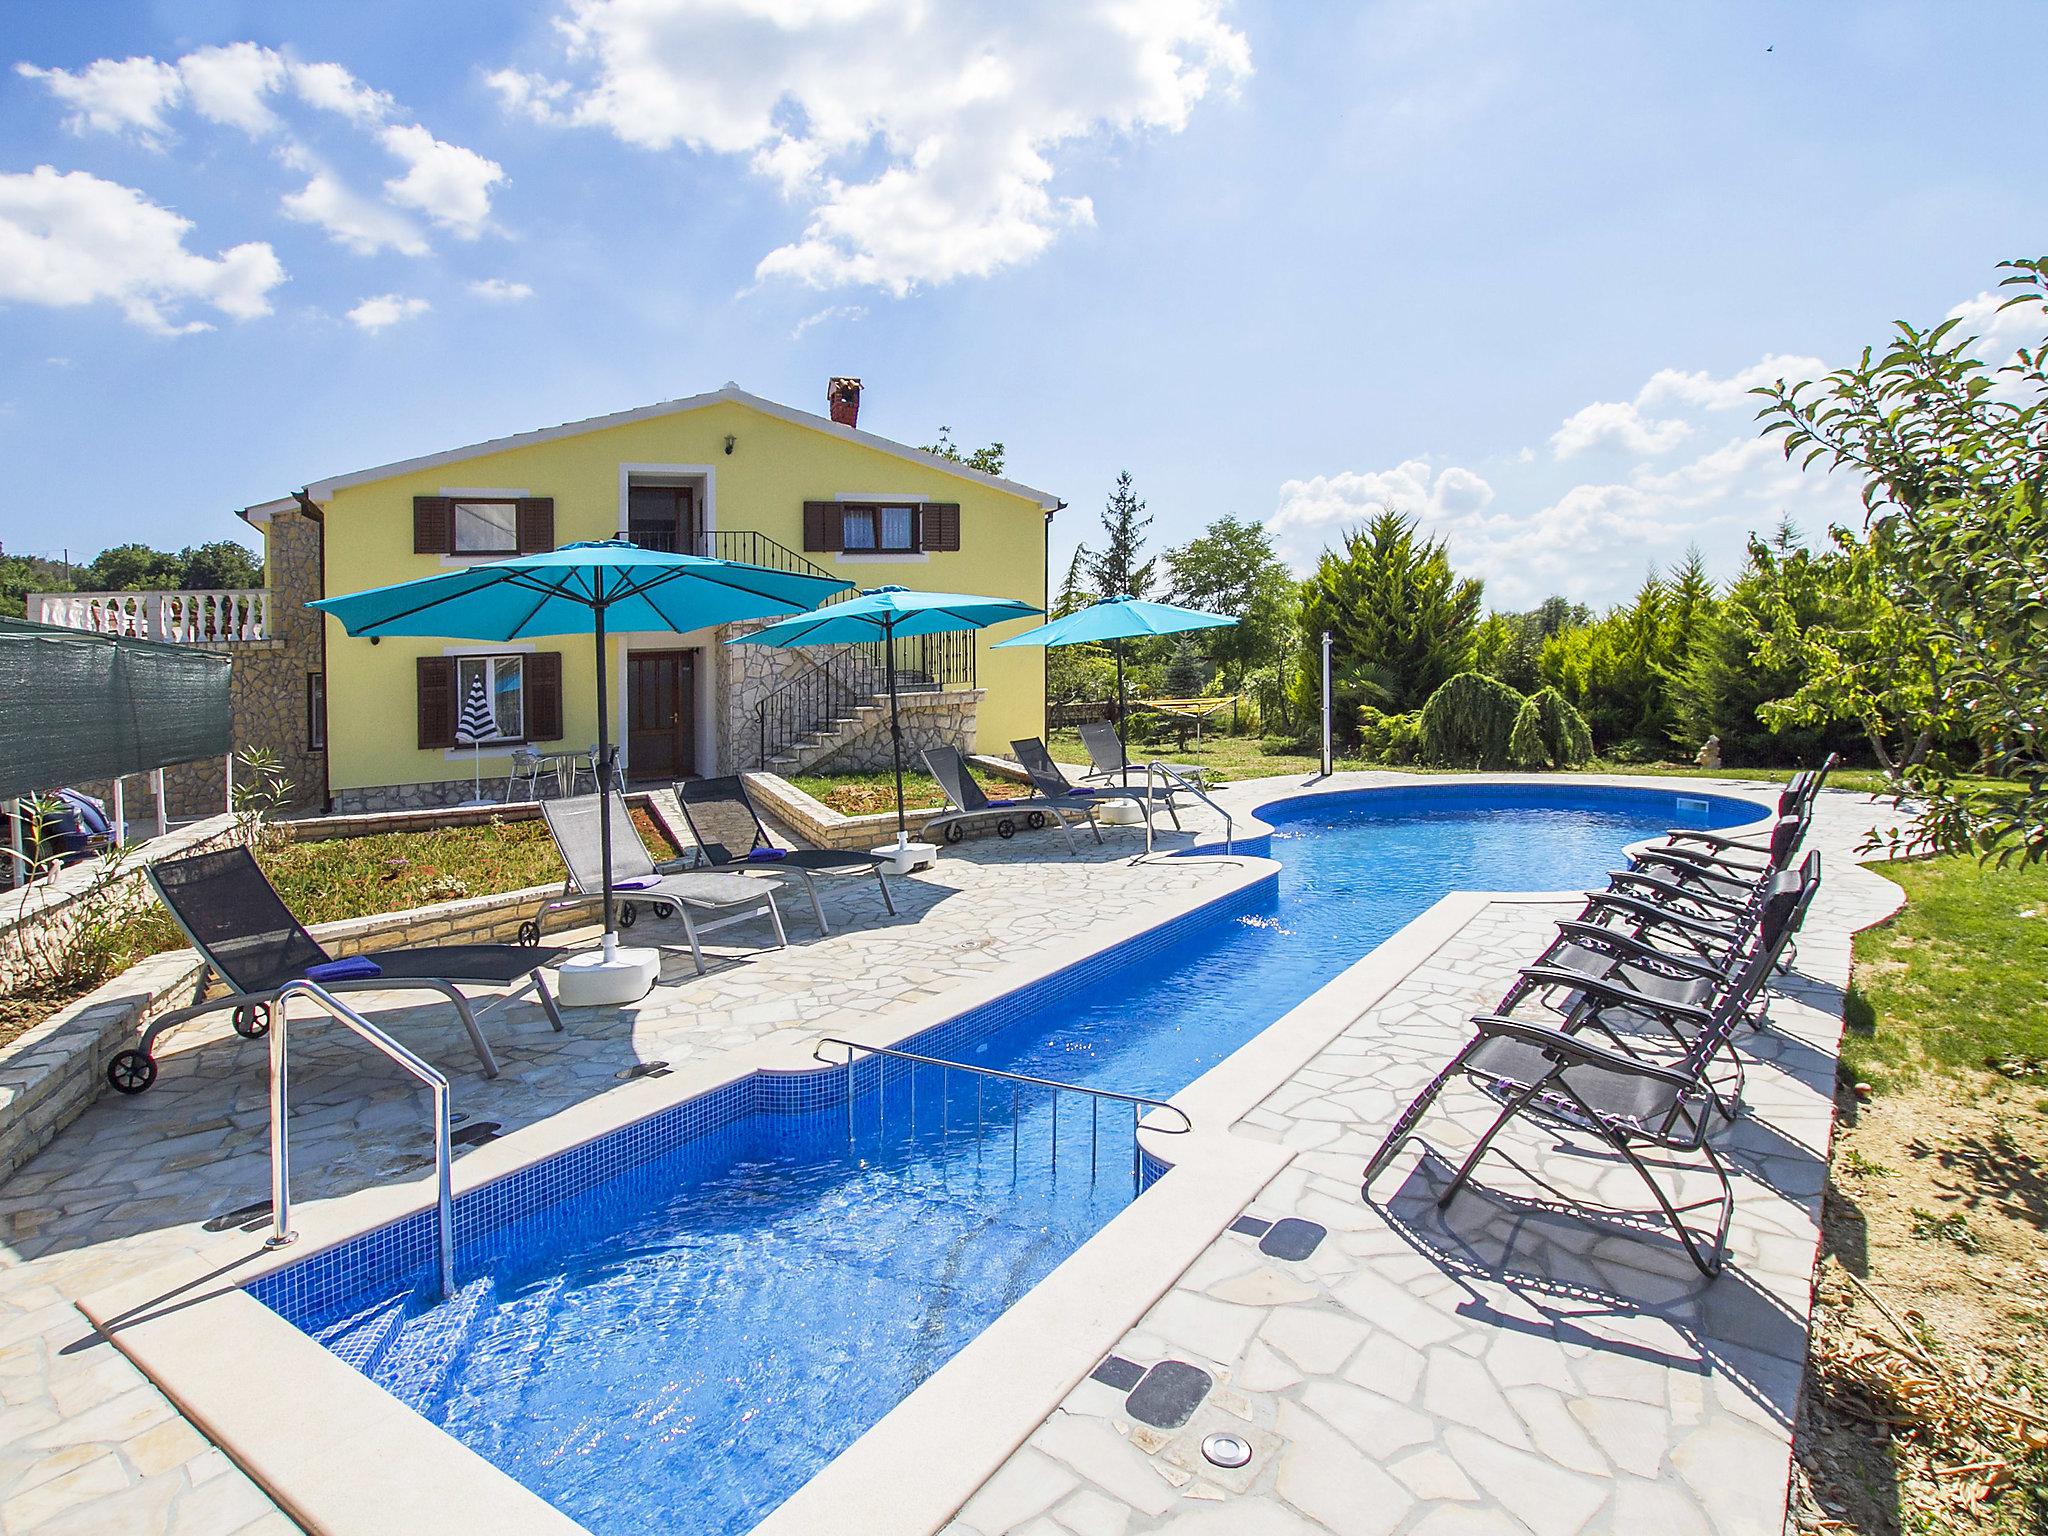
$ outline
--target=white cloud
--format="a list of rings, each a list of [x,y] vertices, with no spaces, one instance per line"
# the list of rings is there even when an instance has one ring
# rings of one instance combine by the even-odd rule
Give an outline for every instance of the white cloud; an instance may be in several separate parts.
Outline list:
[[[425,299],[394,294],[385,294],[364,299],[346,313],[346,318],[361,329],[374,334],[392,325],[427,311],[431,307]]]
[[[1690,425],[1682,420],[1645,417],[1634,404],[1626,402],[1596,402],[1585,406],[1566,419],[1550,440],[1554,457],[1563,460],[1593,449],[1613,449],[1634,455],[1668,452],[1692,432]]]
[[[60,173],[46,164],[27,174],[0,174],[0,300],[71,308],[103,301],[115,304],[131,323],[166,336],[210,328],[204,320],[179,321],[178,314],[187,303],[204,304],[231,318],[246,319],[270,313],[269,292],[287,277],[270,245],[251,241],[209,258],[185,248],[192,221],[149,201],[140,191],[81,172]]]
[[[1781,378],[1791,381],[1818,377],[1827,370],[1821,359],[1807,356],[1769,354],[1756,363],[1727,376],[1716,377],[1704,371],[1690,372],[1666,368],[1654,374],[1636,396],[1635,405],[1641,409],[1693,407],[1717,411],[1743,407],[1755,408],[1759,402],[1750,391],[1771,384]]]
[[[291,84],[299,98],[313,107],[338,114],[364,124],[382,121],[396,108],[392,97],[361,82],[343,66],[330,62],[299,63],[295,61],[290,64]]]
[[[800,339],[809,331],[819,325],[837,321],[853,322],[863,318],[869,313],[867,307],[860,305],[835,305],[818,310],[800,319],[789,334],[792,341]]]
[[[490,214],[490,188],[505,179],[500,165],[469,149],[439,140],[421,125],[386,127],[379,136],[385,148],[409,166],[404,175],[384,183],[391,201],[421,211],[438,224],[464,238],[476,238]]]
[[[2000,366],[2010,361],[2019,345],[2039,345],[2043,332],[2043,316],[2038,301],[2007,308],[2015,290],[1997,289],[1982,292],[1950,310],[1947,317],[1961,321],[1950,342],[1967,335],[1978,338],[1971,351],[1984,361]]]
[[[303,188],[282,198],[281,205],[287,217],[317,226],[349,249],[366,256],[388,249],[408,255],[424,255],[430,247],[417,226],[405,216],[372,199],[351,190],[327,170],[317,169]]]
[[[510,303],[522,301],[533,296],[535,290],[528,284],[494,277],[470,282],[469,286],[471,292],[488,301],[496,303]]]
[[[65,122],[74,132],[131,132],[151,146],[160,144],[169,132],[163,114],[180,103],[185,85],[177,68],[150,57],[132,57],[123,60],[99,59],[77,73],[58,68],[42,68],[26,62],[17,63],[16,70],[22,77],[41,80],[57,99],[72,109]]]
[[[276,51],[248,42],[197,49],[178,60],[178,68],[193,109],[209,121],[235,127],[255,138],[275,132],[281,123],[264,99],[281,86],[288,66]]]
[[[1232,89],[1252,71],[1247,39],[1221,19],[1222,0],[1059,0],[1024,11],[998,0],[630,0],[569,0],[559,25],[580,78],[573,82],[503,69],[487,78],[509,109],[543,122],[596,125],[635,146],[737,155],[806,210],[802,234],[760,259],[757,276],[791,278],[814,287],[876,286],[896,294],[1029,261],[1067,230],[1094,221],[1089,197],[1052,191],[1054,153],[1071,142],[1096,135],[1180,130],[1200,100]]]
[[[1494,487],[1481,475],[1457,465],[1435,472],[1429,462],[1418,457],[1385,471],[1347,472],[1285,481],[1280,488],[1278,509],[1268,523],[1280,555],[1299,573],[1311,569],[1322,551],[1384,509],[1422,517],[1430,521],[1472,517],[1482,513],[1495,497]]]

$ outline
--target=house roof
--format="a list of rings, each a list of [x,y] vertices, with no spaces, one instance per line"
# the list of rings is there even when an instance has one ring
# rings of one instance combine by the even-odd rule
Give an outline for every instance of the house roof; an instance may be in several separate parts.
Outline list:
[[[1055,495],[1005,478],[975,470],[953,460],[754,395],[729,382],[715,391],[589,418],[333,476],[309,483],[304,494],[318,502],[345,488],[517,448],[726,403],[737,404],[790,423],[837,436],[866,447],[1029,500],[1050,513],[1065,504]],[[239,515],[252,523],[260,523],[277,513],[294,509],[299,504],[296,496],[286,496],[241,509]]]

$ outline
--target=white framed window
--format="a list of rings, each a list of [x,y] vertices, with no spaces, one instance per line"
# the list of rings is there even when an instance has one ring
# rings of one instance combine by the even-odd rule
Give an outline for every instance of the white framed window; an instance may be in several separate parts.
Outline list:
[[[516,654],[457,657],[456,662],[456,706],[458,722],[474,688],[481,684],[497,727],[496,741],[523,741],[526,737],[525,683],[523,657]]]
[[[518,548],[518,502],[512,499],[498,500],[456,499],[453,504],[453,535],[454,553],[461,555],[499,555],[516,553]]]
[[[915,509],[907,505],[881,505],[847,504],[842,507],[842,550],[853,553],[913,553],[917,550]]]

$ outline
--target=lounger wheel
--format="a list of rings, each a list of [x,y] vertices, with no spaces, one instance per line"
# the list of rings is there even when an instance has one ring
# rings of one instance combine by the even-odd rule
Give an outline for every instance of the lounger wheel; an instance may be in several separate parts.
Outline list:
[[[1028,826],[1033,830],[1038,830],[1044,827],[1046,818],[1043,812],[1033,811],[1028,818]]]
[[[632,927],[638,921],[639,909],[636,904],[620,904],[616,911],[616,922],[618,927],[623,929]]]
[[[950,844],[958,844],[964,836],[964,827],[959,823],[955,822],[948,825],[944,830],[945,840]]]
[[[271,1026],[270,1009],[267,1004],[239,1005],[233,1011],[231,1021],[236,1034],[248,1039],[257,1039],[267,1035]]]
[[[517,931],[517,943],[524,947],[538,947],[541,941],[541,927],[539,921],[530,919],[521,923]]]
[[[108,1063],[107,1073],[110,1086],[124,1095],[140,1094],[149,1088],[157,1078],[158,1068],[153,1059],[139,1050],[129,1049],[116,1053]]]
[[[996,829],[999,837],[1006,840],[1013,838],[1016,830],[1015,822],[1007,817],[997,822]]]

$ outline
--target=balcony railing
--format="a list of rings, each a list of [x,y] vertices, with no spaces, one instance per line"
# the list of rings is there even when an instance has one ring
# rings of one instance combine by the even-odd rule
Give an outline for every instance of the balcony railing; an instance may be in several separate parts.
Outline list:
[[[171,643],[210,646],[271,639],[270,592],[264,588],[203,591],[131,591],[39,593],[26,597],[26,617],[34,622],[95,633]]]

